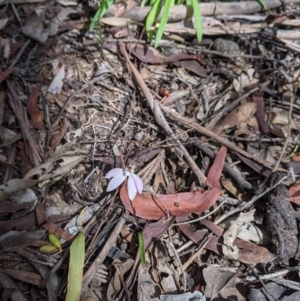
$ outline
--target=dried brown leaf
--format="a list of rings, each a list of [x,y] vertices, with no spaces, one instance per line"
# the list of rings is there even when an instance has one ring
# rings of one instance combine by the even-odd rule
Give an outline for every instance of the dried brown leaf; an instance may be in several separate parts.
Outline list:
[[[221,191],[219,180],[223,167],[227,149],[222,146],[217,154],[214,162],[208,174],[206,184],[212,187],[210,190],[205,191],[199,190],[191,192],[165,195],[151,195],[150,193],[144,192],[140,195],[138,194],[132,202],[129,200],[126,182],[121,188],[120,193],[120,197],[124,205],[128,211],[137,216],[140,217],[153,220],[157,220],[161,218],[166,217],[168,212],[172,216],[178,216],[184,214],[195,212],[201,212],[212,206],[216,201],[220,195]]]
[[[1,235],[11,230],[27,230],[32,229],[32,227],[36,225],[36,220],[34,212],[32,212],[27,215],[20,218],[10,220],[6,221],[0,221],[0,235]]]
[[[44,130],[43,119],[44,119],[43,114],[39,109],[38,106],[38,101],[40,94],[40,89],[41,85],[42,84],[38,83],[32,86],[30,95],[28,99],[27,106],[27,110],[31,119],[31,124],[32,122],[33,127],[39,130]]]
[[[42,281],[42,279],[40,275],[36,273],[26,271],[22,270],[17,270],[5,268],[3,271],[10,276],[16,279],[27,283],[32,284],[36,286],[40,286]]]
[[[9,68],[11,69],[8,69],[0,74],[0,85],[14,70],[13,68]]]
[[[232,128],[237,126],[241,127],[243,123],[247,123],[250,119],[255,113],[257,108],[257,104],[252,102],[248,102],[248,103],[243,104],[238,107],[228,114],[223,121],[222,121],[216,126],[212,129],[214,132],[218,134],[227,129]]]
[[[256,117],[258,123],[259,129],[262,135],[265,135],[269,133],[270,132],[268,123],[266,121],[265,116],[264,99],[262,95],[254,94],[252,97],[253,102],[257,104],[257,109],[255,113],[255,117]]]
[[[113,263],[114,267],[115,265],[116,271],[109,284],[107,291],[107,297],[108,301],[115,301],[116,299],[117,294],[119,293],[122,288],[122,283],[124,283],[124,274],[128,271],[129,271],[133,264],[134,264],[134,260],[130,259],[128,259],[124,262],[122,262],[118,259],[114,260]]]

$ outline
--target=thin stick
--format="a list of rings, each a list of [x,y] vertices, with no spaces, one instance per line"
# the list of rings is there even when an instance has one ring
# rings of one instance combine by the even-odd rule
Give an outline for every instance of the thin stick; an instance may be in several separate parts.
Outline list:
[[[237,152],[246,157],[253,160],[262,165],[270,169],[274,168],[273,167],[269,162],[253,155],[245,151],[234,144],[204,127],[199,124],[196,120],[192,120],[179,114],[174,110],[172,110],[165,106],[161,106],[161,109],[166,113],[169,118],[178,122],[189,128],[192,128],[203,135],[213,139],[221,144],[225,146],[233,151]]]
[[[30,43],[31,41],[32,40],[28,39],[21,48],[16,56],[10,65],[7,69],[9,69],[13,68],[18,61],[25,50]]]
[[[297,266],[290,269],[285,269],[272,273],[263,275],[259,275],[260,280],[261,279],[265,279],[265,280],[278,277],[283,276],[291,272],[298,271],[300,270],[300,267],[298,266]],[[246,279],[246,281],[256,281],[257,279],[257,277],[255,276],[247,276]]]
[[[101,251],[95,260],[91,265],[90,267],[84,275],[82,283],[82,293],[86,291],[90,282],[94,276],[95,273],[101,264],[102,264],[111,248],[115,243],[126,221],[126,217],[122,216],[112,232],[105,245],[101,250]]]
[[[293,108],[293,104],[295,100],[295,94],[293,88],[293,84],[294,79],[290,79],[292,78],[282,69],[280,69],[280,71],[285,77],[289,84],[291,95],[289,111],[288,126],[288,130],[287,128],[288,134],[278,160],[277,161],[272,171],[273,172],[275,172],[278,168],[278,167],[281,162],[286,150],[289,140],[291,128],[292,114]]]
[[[215,209],[207,214],[196,219],[190,220],[184,222],[180,222],[172,224],[172,226],[177,226],[181,225],[194,223],[199,221],[205,219],[210,216],[217,211],[218,211],[219,208],[224,204],[226,203],[223,200]]]
[[[199,250],[194,253],[183,265],[184,272],[192,263],[201,253],[205,247],[208,243],[212,235],[212,233],[210,233],[207,237],[205,243],[204,241],[202,245],[199,249]]]
[[[182,144],[169,125],[164,116],[162,112],[159,104],[153,97],[150,91],[143,80],[142,77],[134,66],[131,62],[129,58],[128,54],[125,48],[124,44],[121,43],[120,46],[121,51],[130,69],[133,74],[136,81],[143,93],[154,115],[156,121],[172,139],[176,145],[175,148],[179,154],[182,153],[187,162],[195,174],[199,181],[200,185],[204,186],[206,181],[206,177],[203,173],[199,168],[186,149]]]
[[[219,219],[214,222],[216,225],[220,223],[229,217],[235,214],[250,208],[256,201],[269,192],[275,188],[284,181],[287,177],[288,176],[283,176],[278,182],[261,193],[254,196],[250,201],[243,203],[238,207],[236,208],[231,211],[227,212],[220,217]]]

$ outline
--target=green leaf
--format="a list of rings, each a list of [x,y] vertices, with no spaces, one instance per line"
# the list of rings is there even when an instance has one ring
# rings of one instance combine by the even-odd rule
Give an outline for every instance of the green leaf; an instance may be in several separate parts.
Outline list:
[[[149,5],[150,6],[152,7],[155,3],[156,2],[159,0],[150,0]]]
[[[186,0],[186,4],[185,2],[186,6],[191,6],[192,5],[192,1],[190,0]]]
[[[151,41],[153,36],[153,30],[148,29],[152,26],[156,19],[159,13],[161,8],[162,0],[156,0],[153,4],[153,5],[147,17],[145,27],[147,37],[149,41]]]
[[[198,4],[198,0],[191,0],[193,9],[194,17],[195,17],[196,31],[197,41],[200,43],[202,40],[203,32],[202,19],[202,15],[199,3]]]
[[[264,0],[257,0],[263,8],[264,10],[268,10],[266,3],[265,4]]]
[[[145,253],[144,237],[143,232],[138,232],[138,237],[139,251],[141,260],[141,264],[144,265],[146,264]]]
[[[267,11],[270,15],[272,13],[270,9],[269,10],[264,0],[257,0],[265,11]]]
[[[94,17],[92,18],[90,26],[89,31],[92,31],[99,23],[101,19],[104,15],[111,4],[112,5],[114,2],[114,0],[102,0],[98,9]]]
[[[162,15],[161,21],[156,35],[155,43],[155,47],[156,49],[162,36],[166,25],[167,23],[170,10],[170,9],[174,4],[174,0],[166,0]]]
[[[80,232],[72,243],[70,248],[70,252],[69,269],[68,274],[67,295],[65,301],[75,301],[80,300],[80,295],[82,283],[85,252],[85,235]]]
[[[62,250],[61,245],[61,243],[59,239],[55,234],[51,233],[48,236],[49,241],[51,242],[53,246],[54,246],[61,251]]]

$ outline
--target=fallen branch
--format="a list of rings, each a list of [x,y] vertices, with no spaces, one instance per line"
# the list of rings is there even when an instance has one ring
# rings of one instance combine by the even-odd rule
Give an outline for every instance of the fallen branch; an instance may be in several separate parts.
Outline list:
[[[263,9],[259,1],[247,1],[239,2],[225,3],[218,1],[207,3],[201,3],[200,8],[203,16],[230,15],[251,14],[263,11]],[[187,6],[183,5],[176,5],[171,8],[168,18],[168,22],[177,22],[185,19],[191,17],[191,15],[188,11]],[[122,15],[123,18],[128,18],[134,21],[139,22],[143,22],[146,18],[151,8],[152,7],[139,7],[135,6],[129,11]],[[265,5],[269,9],[273,9],[285,5],[293,3],[294,4],[300,3],[300,0],[264,0]],[[111,5],[106,14],[105,17],[114,16],[120,10],[117,4],[113,4],[115,5]],[[160,20],[161,17],[161,13],[157,19]]]
[[[26,151],[28,156],[29,156],[31,162],[34,166],[38,166],[42,160],[36,143],[31,134],[29,127],[26,122],[24,118],[24,112],[21,100],[20,99],[13,86],[12,82],[6,79],[6,83],[9,91],[8,95],[9,97],[9,103],[18,121],[23,137],[25,143],[27,143],[27,147]]]
[[[165,106],[161,106],[162,109],[167,116],[167,117],[180,123],[190,129],[192,128],[201,134],[213,139],[221,144],[225,146],[233,151],[237,152],[244,156],[257,162],[270,169],[274,166],[267,161],[257,157],[245,151],[234,144],[211,131],[204,127],[199,124],[196,120],[192,120],[177,113],[176,111]]]

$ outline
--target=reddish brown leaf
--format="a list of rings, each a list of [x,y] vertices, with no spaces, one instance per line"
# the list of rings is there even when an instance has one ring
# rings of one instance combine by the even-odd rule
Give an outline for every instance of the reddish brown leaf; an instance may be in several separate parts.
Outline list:
[[[28,203],[18,204],[11,201],[2,201],[4,202],[0,202],[0,213],[9,213],[16,212],[20,210],[25,209],[27,207],[29,207]]]
[[[289,201],[295,203],[300,206],[300,183],[297,183],[295,184],[289,188]]]
[[[235,239],[235,243],[239,250],[239,256],[237,260],[244,263],[251,264],[255,264],[265,262],[269,262],[275,259],[277,256],[269,252],[266,248],[256,245],[256,244],[239,239]],[[212,251],[221,256],[223,256],[222,248],[223,240],[222,236],[225,230],[219,226],[208,220],[202,220],[201,223],[216,235],[211,236],[205,248]],[[179,226],[182,232],[189,238],[196,243],[199,243],[207,233],[207,232],[203,230],[199,230],[195,231],[194,226],[188,224]],[[178,218],[175,220],[179,221]]]
[[[10,58],[12,58],[17,52],[25,43],[25,42],[26,41],[22,40],[11,44],[10,54]],[[10,59],[10,63],[11,63],[13,59]]]
[[[25,148],[25,146],[23,142],[19,141],[17,144],[17,146],[20,150],[20,153],[22,157],[22,159],[20,163],[21,167],[22,175],[24,176],[27,172],[33,168],[33,164],[32,166],[30,159],[27,154]]]
[[[61,228],[57,225],[53,223],[48,222],[42,226],[50,233],[52,233],[59,237],[60,237],[68,241],[72,241],[74,237],[74,236],[68,233],[68,232]]]
[[[195,232],[195,227],[191,224],[181,224],[183,225],[179,225],[180,230],[191,240],[195,243],[199,243],[207,234],[207,231],[203,230],[196,230]],[[183,215],[176,218],[176,221],[177,223],[184,222],[188,221],[188,218],[189,214],[185,214],[187,215]]]
[[[55,232],[54,233],[55,235],[64,239],[68,241],[72,241],[74,238],[74,236],[68,233],[68,232],[61,228],[57,228]]]
[[[126,182],[122,187],[120,191],[120,197],[127,210],[139,217],[152,220],[157,220],[167,216],[167,212],[172,216],[178,216],[194,212],[201,212],[212,206],[216,201],[220,195],[221,191],[219,180],[223,167],[227,149],[223,146],[219,151],[211,168],[208,174],[206,184],[213,187],[209,190],[205,191],[199,189],[193,192],[179,193],[175,194],[161,195],[159,194],[155,195],[145,192],[141,195],[137,195],[135,199],[131,202],[128,195]]]
[[[297,156],[293,156],[292,160],[296,162],[299,162],[300,160],[300,155],[295,155]]]
[[[177,54],[171,56],[167,56],[163,55],[158,51],[152,47],[146,45],[136,44],[127,44],[128,51],[138,58],[141,61],[148,64],[164,64],[175,63],[179,61],[186,60],[193,60],[200,61],[199,57],[181,52]],[[112,42],[110,43],[106,43],[102,46],[106,49],[114,53],[119,53],[119,48],[117,44]],[[205,71],[203,71],[204,76]]]
[[[61,128],[61,129],[54,134],[51,140],[51,141],[48,152],[44,155],[45,158],[49,156],[52,151],[56,148],[61,140],[64,136],[68,128],[69,124],[65,119],[62,119],[61,124],[60,122]]]
[[[256,94],[255,93],[252,97],[253,102],[257,104],[257,109],[255,113],[255,116],[257,120],[260,132],[264,135],[269,134],[269,128],[268,124],[265,119],[264,98],[260,95]]]
[[[127,47],[128,51],[134,55],[140,60],[145,63],[152,64],[166,64],[189,59],[195,60],[197,57],[193,55],[191,55],[184,53],[180,53],[170,56],[165,56],[155,49],[146,45],[136,44],[127,44]]]
[[[8,69],[0,74],[0,84],[15,70],[12,68],[10,69]]]
[[[33,211],[32,213],[17,219],[14,219],[6,221],[0,221],[0,235],[1,235],[11,230],[28,230],[32,228],[36,223],[35,215]]]
[[[157,222],[153,223],[150,223],[146,224],[143,232],[144,234],[144,239],[145,249],[146,249],[150,246],[152,242],[160,237],[169,227],[172,223],[173,222],[173,218],[170,218],[166,220],[161,220]]]
[[[37,224],[40,226],[45,223],[46,223],[47,220],[46,213],[43,203],[39,201],[35,209],[37,221]]]
[[[43,113],[39,110],[38,105],[38,100],[40,93],[40,83],[36,83],[38,84],[33,85],[31,89],[31,93],[28,100],[27,105],[27,110],[31,118],[31,122],[34,128],[39,129],[37,130],[42,130],[44,129],[43,122]]]
[[[200,77],[207,78],[207,76],[208,76],[206,71],[197,61],[188,59],[190,60],[182,60],[178,63],[174,64],[177,66],[177,65],[181,65],[181,66],[189,71],[193,72],[194,73]]]

